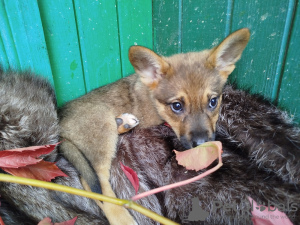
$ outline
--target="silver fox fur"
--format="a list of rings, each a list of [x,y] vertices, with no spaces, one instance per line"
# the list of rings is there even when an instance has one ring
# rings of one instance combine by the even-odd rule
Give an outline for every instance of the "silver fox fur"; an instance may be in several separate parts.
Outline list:
[[[0,105],[1,109],[0,118],[0,149],[9,149],[39,145],[52,144],[59,142],[59,132],[55,92],[49,83],[45,80],[29,73],[19,74],[12,72],[5,73],[1,72],[0,77]],[[6,225],[15,224],[36,224],[45,217],[52,217],[54,222],[60,222],[68,220],[78,215],[78,224],[97,224],[106,219],[101,219],[101,212],[92,200],[70,195],[28,186],[6,183],[0,183],[1,205],[1,215]],[[78,174],[72,166],[55,151],[44,158],[50,161],[56,161],[58,166],[67,173],[70,177],[54,179],[56,183],[82,188]]]
[[[285,212],[294,224],[300,224],[300,129],[292,123],[287,115],[260,97],[250,95],[243,91],[236,90],[229,86],[225,86],[223,98],[223,102],[217,127],[217,139],[223,143],[223,166],[213,174],[197,182],[161,193],[139,200],[138,203],[181,224],[251,224],[251,205],[247,198],[249,196],[258,202],[267,205],[268,201],[276,205],[286,206],[291,203],[295,204],[296,210],[286,210]],[[56,143],[59,139],[59,130],[55,95],[53,90],[47,81],[29,73],[19,74],[12,72],[6,73],[0,72],[0,146],[2,150],[29,146]],[[140,192],[195,176],[197,172],[187,171],[176,163],[172,149],[184,150],[171,129],[162,125],[144,130],[136,129],[119,137],[118,151],[111,170],[111,183],[115,192],[121,198],[130,199],[134,194],[134,190],[118,165],[120,161],[137,172],[140,182]],[[36,224],[45,217],[50,217],[53,222],[62,222],[78,216],[77,224],[108,224],[101,211],[92,200],[67,194],[16,184],[0,183],[1,204],[0,214],[6,225],[15,224]],[[50,161],[54,161],[69,177],[56,178],[53,182],[79,188],[82,188],[79,175],[72,165],[68,162],[58,152],[54,152],[44,158]],[[158,224],[138,213],[130,210],[140,225]],[[202,210],[208,213],[207,217],[204,222],[190,217],[194,213],[199,214],[199,203]],[[235,203],[233,209],[216,208],[213,204],[217,202],[229,204]]]

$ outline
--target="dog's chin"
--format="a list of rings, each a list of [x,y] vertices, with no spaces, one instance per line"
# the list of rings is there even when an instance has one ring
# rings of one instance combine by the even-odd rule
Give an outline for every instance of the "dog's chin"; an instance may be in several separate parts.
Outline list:
[[[180,139],[180,141],[185,150],[193,148],[192,147],[192,143],[188,140],[187,139],[185,136],[181,136]]]
[[[181,143],[185,150],[190,149],[195,147],[197,146],[193,146],[193,142],[192,141],[187,139],[185,136],[181,136],[179,139]],[[199,145],[209,141],[215,141],[215,133],[213,133],[211,137],[208,137],[204,139],[206,141],[203,141],[200,143],[197,144]]]

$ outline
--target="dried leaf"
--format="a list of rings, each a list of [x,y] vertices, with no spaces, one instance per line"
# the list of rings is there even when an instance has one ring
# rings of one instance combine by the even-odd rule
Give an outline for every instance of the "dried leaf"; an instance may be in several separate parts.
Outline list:
[[[23,148],[15,149],[0,151],[0,167],[5,171],[13,175],[28,178],[41,180],[46,181],[50,181],[54,178],[58,176],[68,176],[60,170],[54,163],[48,162],[36,157],[47,154],[53,151],[58,143],[57,144],[40,146],[35,146]]]
[[[131,168],[124,165],[120,162],[121,168],[133,186],[135,190],[135,194],[137,194],[139,187],[139,180],[137,175],[135,171],[131,169]]]
[[[48,162],[42,160],[39,163],[30,165],[24,167],[16,168],[1,168],[5,171],[15,176],[18,176],[28,178],[41,180],[46,181],[50,181],[56,177],[59,176],[66,176],[64,177],[68,176],[60,170],[55,164],[56,163]]]
[[[68,221],[63,222],[59,223],[55,223],[53,224],[50,218],[46,217],[48,218],[45,218],[37,224],[40,225],[74,225],[77,219],[77,217],[74,218]]]
[[[54,150],[55,146],[59,143],[52,145],[39,146],[35,146],[23,148],[7,150],[0,151],[0,167],[13,168],[23,167],[23,166],[35,164],[41,161],[43,159],[37,159],[39,156],[47,154]]]
[[[179,152],[175,150],[174,151],[176,154],[176,161],[177,159],[179,165],[186,167],[187,168],[185,169],[198,171],[207,167],[214,161],[219,157],[219,152],[222,148],[222,144],[218,141],[213,141],[215,142],[207,142],[196,147],[182,152]]]
[[[41,221],[37,224],[39,225],[53,225],[53,223],[52,223],[50,218],[48,217],[46,218],[45,218]]]
[[[252,221],[254,225],[279,225],[277,224],[284,225],[293,225],[285,213],[281,212],[273,207],[269,207],[261,205],[258,205],[251,197],[247,197],[252,205],[253,208],[252,213]]]
[[[53,224],[55,225],[74,225],[77,219],[77,217],[76,217],[72,219],[64,222],[58,223]]]
[[[198,175],[192,178],[178,182],[161,187],[153,189],[149,191],[136,195],[131,199],[134,201],[136,201],[144,197],[164,191],[174,188],[189,184],[190,183],[194,182],[201,179],[206,176],[214,172],[220,168],[223,165],[222,160],[221,153],[222,155],[222,146],[221,142],[208,142],[203,145],[206,147],[213,147],[213,149],[216,149],[218,153],[218,157],[217,157],[219,160],[217,165]],[[210,165],[209,164],[207,159],[200,159],[196,160],[196,162],[194,165],[194,160],[190,159],[191,160],[187,160],[187,166],[192,168],[193,169],[197,169],[201,168],[198,166],[197,167],[197,162],[202,161],[206,162],[206,163],[200,163],[202,164],[201,169],[202,168],[204,164]],[[186,155],[188,156],[186,157],[196,157],[191,153]],[[210,161],[215,157],[215,156],[211,158],[209,156]],[[192,165],[189,164],[190,161],[193,161]],[[185,161],[184,157],[182,157],[182,160]]]

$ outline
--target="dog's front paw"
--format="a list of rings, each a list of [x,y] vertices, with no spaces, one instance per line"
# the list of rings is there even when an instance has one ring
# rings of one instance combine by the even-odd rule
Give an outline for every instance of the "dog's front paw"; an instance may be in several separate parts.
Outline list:
[[[118,206],[110,203],[106,203],[106,201],[103,205],[103,208],[102,208],[106,216],[109,221],[110,225],[138,225],[138,224],[130,214],[127,209],[126,209],[122,206]]]
[[[122,114],[116,118],[117,127],[119,134],[121,134],[127,132],[139,124],[139,120],[133,115],[128,113],[123,113],[125,114]]]

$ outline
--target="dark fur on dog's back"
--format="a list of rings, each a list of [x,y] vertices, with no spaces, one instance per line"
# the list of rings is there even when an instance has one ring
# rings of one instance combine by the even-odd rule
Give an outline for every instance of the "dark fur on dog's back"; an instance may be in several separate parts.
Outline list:
[[[224,91],[223,100],[220,116],[217,126],[217,139],[223,142],[223,166],[213,174],[197,182],[142,199],[138,202],[150,209],[182,224],[202,224],[198,221],[187,221],[188,216],[192,209],[192,199],[197,196],[203,209],[211,213],[212,201],[220,201],[224,203],[236,202],[240,208],[237,212],[233,211],[226,212],[220,209],[206,220],[204,224],[250,224],[250,211],[246,212],[246,222],[242,207],[249,207],[248,196],[259,202],[267,204],[268,200],[276,204],[285,204],[289,201],[297,204],[299,210],[286,212],[295,224],[299,224],[300,218],[300,212],[299,175],[300,167],[298,163],[300,142],[299,129],[288,121],[286,115],[273,106],[260,99],[227,86]],[[58,140],[58,127],[54,92],[50,86],[39,78],[27,76],[21,76],[11,73],[11,78],[0,76],[0,91],[1,95],[0,106],[0,139],[1,149],[7,149],[34,145],[54,143]],[[140,192],[195,176],[196,172],[186,170],[177,164],[172,149],[182,150],[182,146],[170,128],[161,126],[142,130],[137,129],[127,134],[120,136],[117,155],[112,164],[111,177],[111,184],[118,197],[129,199],[134,195],[134,190],[119,166],[120,161],[136,171],[140,180]],[[16,184],[0,183],[1,204],[0,215],[6,224],[37,224],[43,217],[51,217],[54,222],[60,222],[78,216],[78,224],[108,224],[107,220],[103,217],[99,209],[93,201],[80,197]],[[82,188],[78,175],[73,166],[59,155],[56,160],[59,167],[71,177],[65,178],[56,178],[54,182],[75,187]],[[132,212],[137,222],[142,225],[158,224],[138,213]],[[52,160],[56,157],[55,152]]]

